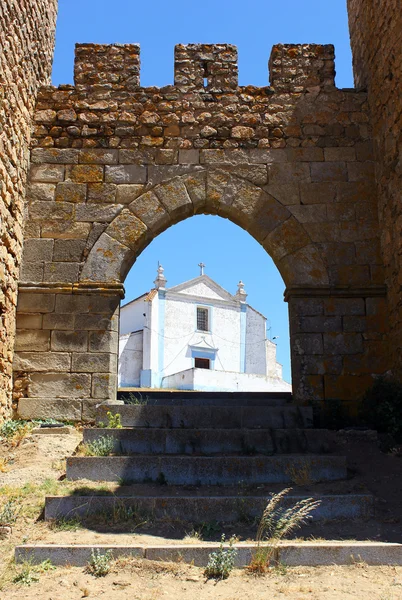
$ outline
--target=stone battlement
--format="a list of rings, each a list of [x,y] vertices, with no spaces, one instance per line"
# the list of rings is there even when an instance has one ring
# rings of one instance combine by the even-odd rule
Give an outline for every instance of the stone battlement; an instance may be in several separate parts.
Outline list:
[[[175,46],[174,65],[174,85],[182,90],[200,92],[227,92],[238,88],[238,71],[237,48],[229,44],[180,44]],[[140,86],[140,46],[136,44],[99,45],[95,44],[78,44],[76,48],[75,69],[75,86],[89,90],[93,86],[106,85],[113,89],[134,90]],[[300,44],[278,44],[273,47],[269,63],[272,86],[277,89],[291,89],[301,91],[309,87],[334,87],[334,45]]]

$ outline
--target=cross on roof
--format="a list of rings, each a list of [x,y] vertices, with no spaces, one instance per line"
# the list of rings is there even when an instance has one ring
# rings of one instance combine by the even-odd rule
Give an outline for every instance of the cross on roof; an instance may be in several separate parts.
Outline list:
[[[201,261],[198,265],[200,268],[200,274],[201,276],[204,275],[204,268],[207,266],[202,262]]]

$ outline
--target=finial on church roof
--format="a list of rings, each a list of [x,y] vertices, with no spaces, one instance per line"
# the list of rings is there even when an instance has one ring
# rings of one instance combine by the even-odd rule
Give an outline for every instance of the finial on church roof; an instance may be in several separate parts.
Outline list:
[[[197,265],[200,267],[200,276],[203,276],[204,274],[204,270],[206,266],[203,262],[201,262]]]
[[[165,276],[164,275],[164,269],[162,265],[158,262],[157,276],[154,282],[156,290],[157,289],[164,289],[166,286],[167,280]]]
[[[247,297],[247,294],[244,288],[245,287],[243,281],[242,283],[241,279],[237,285],[238,289],[236,293],[236,296],[241,302],[245,302]]]

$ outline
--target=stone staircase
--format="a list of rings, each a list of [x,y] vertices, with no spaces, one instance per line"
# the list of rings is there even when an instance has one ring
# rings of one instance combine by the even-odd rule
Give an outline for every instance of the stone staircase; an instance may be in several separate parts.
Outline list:
[[[194,521],[200,518],[228,522],[238,519],[240,505],[243,518],[254,518],[261,514],[270,490],[296,484],[301,486],[347,478],[346,459],[335,454],[331,431],[314,429],[311,408],[291,405],[291,394],[167,393],[157,392],[148,396],[146,404],[99,406],[96,423],[107,422],[106,412],[120,415],[123,429],[88,428],[84,430],[84,442],[92,442],[106,435],[114,438],[114,455],[105,457],[71,457],[67,459],[67,479],[117,482],[122,490],[117,493],[118,501],[126,506],[135,506],[155,517],[162,514]],[[345,517],[369,517],[372,507],[371,497],[363,495],[320,495],[321,505],[315,515],[315,520]],[[117,501],[115,495],[88,498],[78,495],[65,498],[51,497],[46,500],[45,519],[82,515],[90,511],[108,509]],[[287,499],[289,505],[301,497],[300,493]]]

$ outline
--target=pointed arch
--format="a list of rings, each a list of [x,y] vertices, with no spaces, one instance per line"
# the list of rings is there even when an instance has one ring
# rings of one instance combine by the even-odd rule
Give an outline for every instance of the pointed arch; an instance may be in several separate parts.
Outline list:
[[[222,168],[215,168],[207,170],[197,170],[157,184],[136,197],[134,191],[132,201],[112,221],[93,246],[81,271],[80,279],[82,283],[106,282],[111,283],[123,282],[129,270],[143,249],[159,234],[176,223],[197,214],[209,214],[227,218],[247,231],[263,246],[275,263],[287,286],[316,285],[328,285],[329,279],[326,267],[318,250],[303,226],[286,206],[260,185]]]

